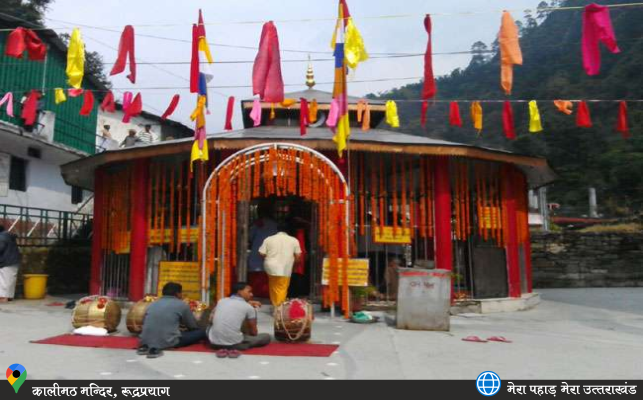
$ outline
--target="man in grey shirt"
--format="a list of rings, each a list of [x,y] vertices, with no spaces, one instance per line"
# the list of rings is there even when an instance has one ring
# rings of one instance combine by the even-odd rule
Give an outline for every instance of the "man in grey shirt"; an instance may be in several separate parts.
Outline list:
[[[147,355],[147,359],[161,357],[163,349],[189,346],[206,338],[205,330],[199,329],[196,320],[190,308],[182,299],[182,287],[179,283],[169,282],[163,288],[162,292],[163,296],[148,307],[143,322],[143,328],[140,338],[140,346],[136,353],[140,355]],[[179,328],[180,324],[185,325],[189,331],[181,332]]]
[[[235,358],[239,356],[238,350],[246,350],[253,347],[261,347],[270,343],[270,335],[265,333],[259,334],[257,330],[257,309],[261,304],[252,300],[253,295],[251,286],[244,282],[238,282],[232,286],[232,295],[219,301],[212,315],[212,325],[208,332],[208,338],[213,348],[218,349],[217,357],[228,357]]]

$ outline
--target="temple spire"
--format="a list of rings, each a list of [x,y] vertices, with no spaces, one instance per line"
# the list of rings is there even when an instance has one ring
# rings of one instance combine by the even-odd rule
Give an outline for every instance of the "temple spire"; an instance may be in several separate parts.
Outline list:
[[[311,58],[309,54],[308,56],[308,66],[306,74],[306,87],[307,85],[309,89],[312,89],[315,85],[314,73],[311,61]]]

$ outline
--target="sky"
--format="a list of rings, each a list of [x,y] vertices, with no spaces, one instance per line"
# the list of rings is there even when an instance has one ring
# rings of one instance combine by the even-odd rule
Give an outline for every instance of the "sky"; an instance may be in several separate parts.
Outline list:
[[[215,61],[247,61],[242,64],[216,64],[211,67],[215,78],[209,83],[209,108],[211,113],[207,118],[207,133],[219,132],[223,130],[228,95],[238,100],[252,98],[252,88],[213,88],[217,86],[252,85],[252,62],[255,57],[263,23],[273,19],[278,31],[281,50],[283,76],[287,92],[304,90],[308,53],[314,60],[331,58],[330,42],[337,14],[337,0],[304,1],[300,0],[180,0],[112,0],[105,2],[78,0],[56,0],[46,14],[46,25],[60,33],[70,32],[73,27],[80,27],[88,51],[96,51],[102,55],[108,73],[116,59],[120,36],[125,24],[134,26],[136,35],[137,82],[132,85],[124,73],[111,77],[117,101],[124,91],[141,92],[145,111],[161,115],[175,93],[181,95],[179,106],[171,118],[193,128],[189,118],[195,104],[197,96],[188,92],[191,48],[191,24],[197,22],[199,7],[203,11],[208,40]],[[525,9],[534,10],[541,0],[465,0],[451,1],[429,0],[347,0],[355,23],[363,37],[367,51],[374,56],[383,53],[425,53],[427,38],[422,19],[427,12],[433,15],[433,53],[467,51],[479,39],[489,45],[497,37],[502,9],[510,10],[515,19],[522,19]],[[349,78],[349,94],[356,96],[381,92],[420,80],[396,78],[417,78],[423,75],[423,56],[406,58],[373,58],[361,64]],[[434,55],[434,70],[436,75],[446,74],[456,68],[468,65],[471,55]],[[318,90],[331,91],[333,77],[333,62],[312,61]],[[238,104],[233,122],[235,129],[242,127]],[[357,80],[394,79],[378,82],[351,82]],[[173,39],[165,40],[141,36],[150,35]],[[155,64],[161,62],[182,64]]]

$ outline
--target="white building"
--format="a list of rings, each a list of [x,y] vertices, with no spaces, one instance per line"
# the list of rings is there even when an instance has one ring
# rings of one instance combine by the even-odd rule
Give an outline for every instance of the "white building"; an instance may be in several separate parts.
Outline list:
[[[169,120],[162,120],[159,116],[146,112],[142,112],[139,116],[131,118],[129,123],[123,123],[124,112],[122,110],[122,105],[117,103],[117,110],[113,113],[104,112],[99,109],[97,120],[96,142],[97,152],[107,149],[111,149],[118,148],[127,136],[130,129],[134,130],[138,133],[144,130],[145,125],[152,125],[151,130],[159,141],[189,137],[193,136],[193,131],[189,128],[177,122]],[[109,130],[112,140],[105,139],[102,133],[105,125],[109,126]]]

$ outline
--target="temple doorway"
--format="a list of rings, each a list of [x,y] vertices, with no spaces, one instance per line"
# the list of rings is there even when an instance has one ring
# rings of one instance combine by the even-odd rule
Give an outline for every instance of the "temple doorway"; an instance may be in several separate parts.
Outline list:
[[[234,154],[220,164],[207,181],[204,188],[201,233],[203,300],[208,301],[228,295],[232,283],[236,281],[250,281],[259,298],[267,295],[260,269],[262,263],[256,251],[262,241],[274,231],[279,223],[283,223],[288,233],[298,239],[305,254],[301,263],[294,266],[289,293],[289,297],[307,297],[331,305],[340,301],[344,311],[348,310],[348,286],[340,283],[340,269],[346,268],[351,249],[349,211],[350,192],[345,179],[334,163],[320,153],[306,147],[287,143],[272,143],[248,148]],[[322,268],[326,259],[328,279],[322,288]]]

